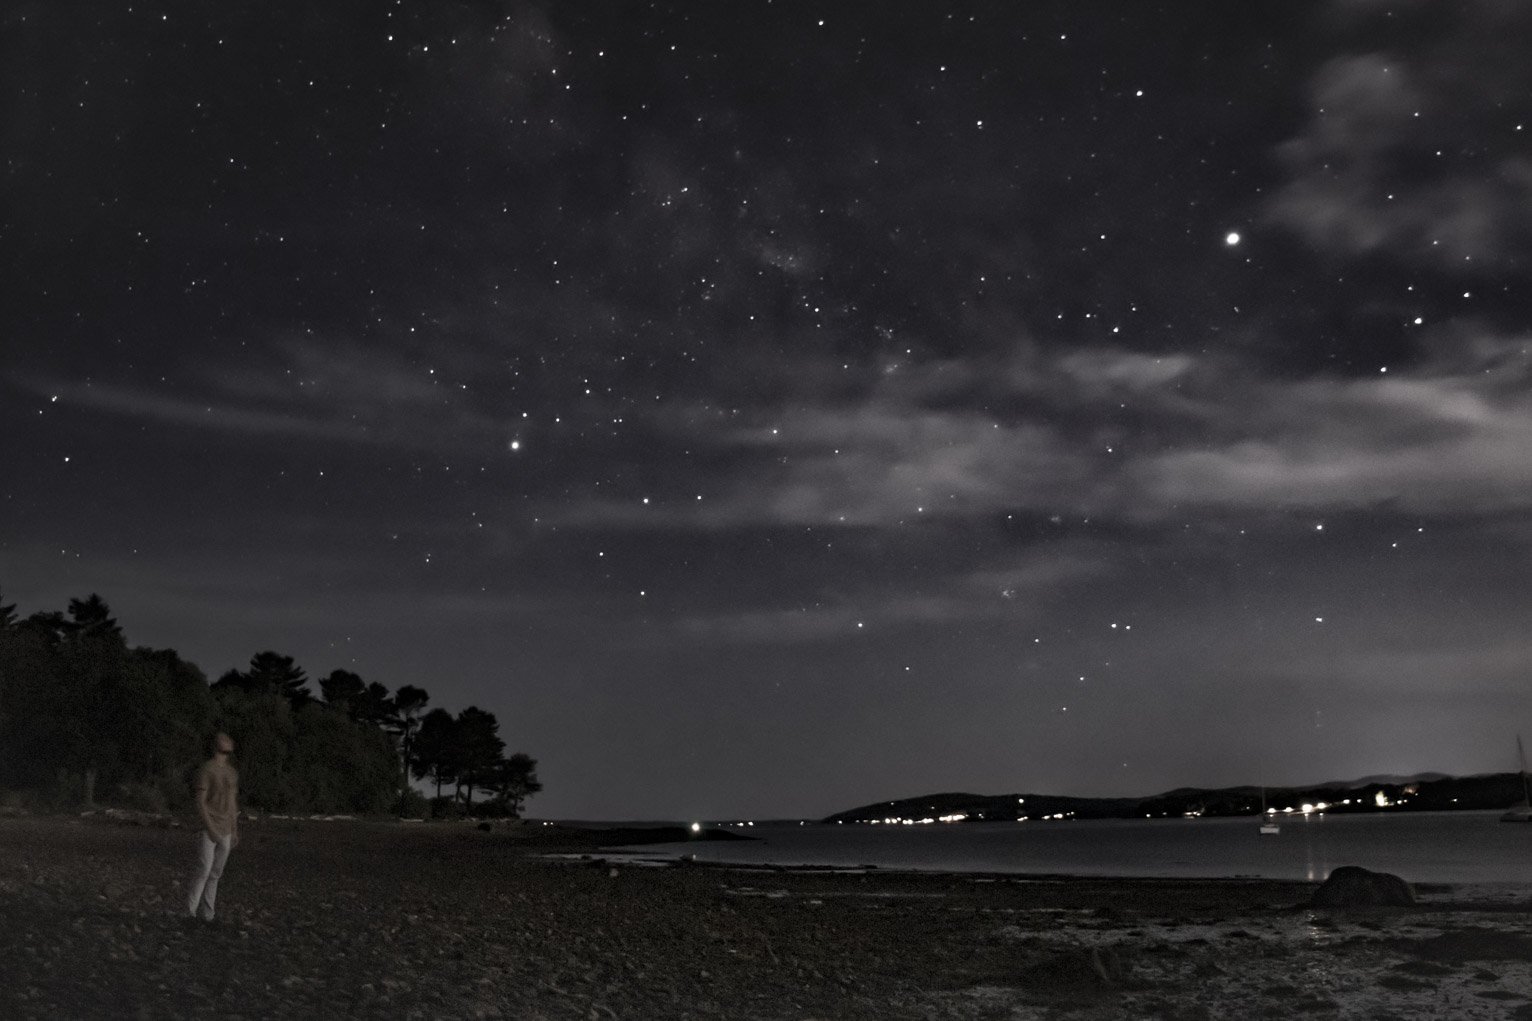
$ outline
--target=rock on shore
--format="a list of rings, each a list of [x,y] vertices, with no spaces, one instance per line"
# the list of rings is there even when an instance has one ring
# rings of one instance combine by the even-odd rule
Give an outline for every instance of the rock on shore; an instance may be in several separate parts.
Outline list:
[[[1356,866],[1343,866],[1333,870],[1325,881],[1313,894],[1309,904],[1318,907],[1374,907],[1383,906],[1408,907],[1417,904],[1414,888],[1397,875],[1372,871]]]

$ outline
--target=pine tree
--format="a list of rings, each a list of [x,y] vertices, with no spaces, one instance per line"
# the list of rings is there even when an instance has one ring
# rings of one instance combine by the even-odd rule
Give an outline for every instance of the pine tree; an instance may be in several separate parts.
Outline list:
[[[450,712],[443,708],[434,708],[423,717],[414,743],[411,767],[415,779],[429,779],[436,784],[436,796],[440,798],[442,785],[456,782],[458,770],[456,734],[456,722]]]

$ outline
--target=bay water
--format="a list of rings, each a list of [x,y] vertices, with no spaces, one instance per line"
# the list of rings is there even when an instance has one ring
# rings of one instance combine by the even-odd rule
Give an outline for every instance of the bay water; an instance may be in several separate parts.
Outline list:
[[[1110,877],[1214,878],[1251,877],[1318,882],[1342,864],[1395,873],[1414,883],[1532,885],[1532,825],[1499,822],[1499,811],[1284,815],[1279,835],[1260,835],[1256,817],[887,825],[768,824],[727,829],[758,839],[742,841],[699,841],[622,849],[635,858],[692,855],[700,861],[754,865],[860,867],[933,871]]]

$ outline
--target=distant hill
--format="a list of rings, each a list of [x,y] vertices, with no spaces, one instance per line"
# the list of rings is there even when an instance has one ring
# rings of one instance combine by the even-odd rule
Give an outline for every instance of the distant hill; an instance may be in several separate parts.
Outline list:
[[[948,792],[873,803],[830,815],[822,822],[850,824],[886,824],[1033,820],[1255,815],[1261,811],[1261,788],[1245,785],[1218,789],[1182,788],[1143,798],[1091,798],[1017,793],[994,795]],[[1522,800],[1522,783],[1518,772],[1456,777],[1438,773],[1423,773],[1410,776],[1378,776],[1299,787],[1268,787],[1265,792],[1267,806],[1282,812],[1323,804],[1329,813],[1479,809],[1502,809]]]
[[[1437,772],[1425,772],[1407,776],[1395,775],[1374,775],[1351,781],[1331,781],[1316,786],[1326,788],[1334,788],[1351,789],[1372,784],[1382,784],[1403,785],[1452,779],[1450,775]]]

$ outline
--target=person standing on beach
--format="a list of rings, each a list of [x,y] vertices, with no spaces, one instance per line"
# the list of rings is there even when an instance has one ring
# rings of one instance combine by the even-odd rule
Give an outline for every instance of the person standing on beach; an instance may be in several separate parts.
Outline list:
[[[235,746],[228,734],[219,731],[213,741],[213,756],[199,768],[195,783],[195,796],[202,827],[199,837],[199,862],[188,891],[187,908],[189,916],[211,922],[214,917],[217,888],[230,850],[238,844],[237,807],[238,774],[228,759]]]

